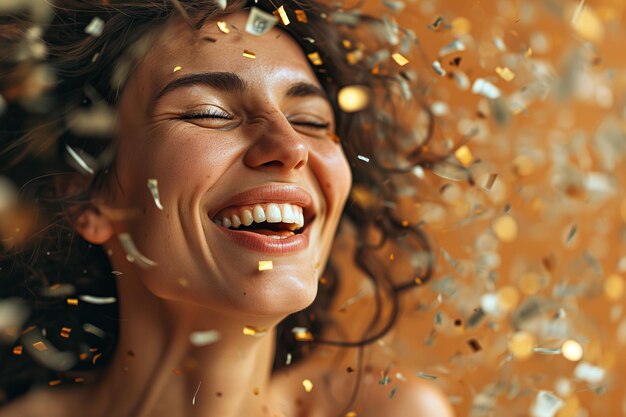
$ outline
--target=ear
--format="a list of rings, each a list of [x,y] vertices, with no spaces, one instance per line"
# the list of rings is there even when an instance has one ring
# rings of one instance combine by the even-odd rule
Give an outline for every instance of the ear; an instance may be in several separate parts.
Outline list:
[[[96,202],[91,202],[82,207],[77,206],[70,208],[70,212],[67,220],[76,232],[82,236],[87,241],[91,243],[100,245],[106,243],[114,234],[113,222],[106,214],[106,210],[101,210]],[[59,197],[68,197],[75,196],[86,190],[89,186],[91,179],[76,173],[60,174],[55,177],[55,188]]]
[[[92,205],[84,210],[75,220],[73,226],[77,233],[78,233],[87,241],[91,243],[100,245],[106,243],[114,234],[114,229],[111,220],[101,211],[96,207]]]

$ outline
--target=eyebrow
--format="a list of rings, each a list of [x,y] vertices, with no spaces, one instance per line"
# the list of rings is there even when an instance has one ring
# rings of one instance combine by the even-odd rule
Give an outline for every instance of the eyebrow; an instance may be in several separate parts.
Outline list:
[[[202,73],[195,73],[186,75],[178,78],[170,82],[159,92],[155,99],[155,102],[168,93],[176,89],[189,86],[204,85],[222,91],[234,92],[241,94],[249,91],[249,85],[243,78],[236,74],[231,72],[206,72]],[[328,97],[324,90],[314,84],[306,82],[296,82],[289,87],[285,94],[286,97],[304,97],[313,96],[322,98],[328,101]]]

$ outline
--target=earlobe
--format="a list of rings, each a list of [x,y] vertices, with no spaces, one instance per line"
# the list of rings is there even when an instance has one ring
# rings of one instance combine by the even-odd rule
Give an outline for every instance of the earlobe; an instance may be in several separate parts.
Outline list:
[[[90,207],[78,216],[74,224],[74,229],[87,241],[91,243],[100,245],[105,243],[113,236],[114,232],[111,221],[99,210],[95,207]]]

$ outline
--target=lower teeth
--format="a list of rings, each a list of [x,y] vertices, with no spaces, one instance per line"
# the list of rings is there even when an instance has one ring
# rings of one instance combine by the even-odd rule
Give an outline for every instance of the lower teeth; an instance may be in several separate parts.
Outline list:
[[[285,239],[291,236],[285,236],[271,235],[267,235],[271,238],[280,240],[281,239]]]

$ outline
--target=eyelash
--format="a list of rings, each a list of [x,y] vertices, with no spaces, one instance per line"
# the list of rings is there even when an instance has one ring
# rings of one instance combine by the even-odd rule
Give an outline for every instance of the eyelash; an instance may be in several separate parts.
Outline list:
[[[183,114],[179,115],[181,120],[198,119],[224,119],[231,120],[233,116],[221,110],[210,109],[206,111]],[[330,127],[330,123],[301,122],[292,122],[292,124],[305,127],[322,130],[323,129],[327,129]]]

